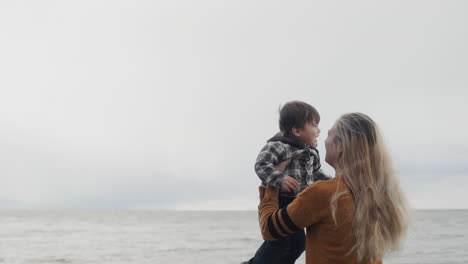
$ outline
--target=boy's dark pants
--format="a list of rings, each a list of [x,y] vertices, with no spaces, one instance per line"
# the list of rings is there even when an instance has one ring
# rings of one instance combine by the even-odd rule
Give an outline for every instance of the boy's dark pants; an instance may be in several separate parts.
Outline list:
[[[305,248],[305,233],[303,228],[297,232],[287,237],[282,238],[278,240],[272,241],[266,241],[266,239],[257,251],[256,250],[255,256],[248,261],[249,264],[293,264],[300,256],[303,252]],[[279,195],[279,208],[284,208],[295,199],[292,197],[286,197]]]

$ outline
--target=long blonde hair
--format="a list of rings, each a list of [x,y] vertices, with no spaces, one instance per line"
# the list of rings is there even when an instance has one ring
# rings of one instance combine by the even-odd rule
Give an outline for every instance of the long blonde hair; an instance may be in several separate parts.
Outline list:
[[[349,188],[349,192],[336,192],[331,201],[331,208],[333,217],[336,223],[337,200],[346,193],[351,194],[355,202],[355,207],[353,223],[353,233],[356,243],[352,250],[356,254],[358,261],[382,259],[386,253],[399,249],[402,238],[406,233],[408,222],[408,212],[406,200],[399,186],[398,180],[393,170],[389,156],[385,148],[378,128],[374,121],[366,115],[361,113],[350,113],[342,116],[335,124],[335,135],[334,142],[340,146],[342,151],[335,166],[345,184]]]

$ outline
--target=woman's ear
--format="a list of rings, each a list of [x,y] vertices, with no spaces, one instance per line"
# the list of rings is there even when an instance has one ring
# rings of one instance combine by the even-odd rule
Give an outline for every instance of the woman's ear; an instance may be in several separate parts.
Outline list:
[[[343,147],[341,143],[337,143],[339,144],[336,144],[337,151],[340,155],[343,151]]]

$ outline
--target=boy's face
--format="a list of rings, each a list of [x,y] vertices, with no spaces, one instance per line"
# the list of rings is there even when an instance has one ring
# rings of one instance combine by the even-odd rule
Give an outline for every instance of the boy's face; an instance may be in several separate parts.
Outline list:
[[[317,145],[317,137],[318,137],[320,133],[320,129],[318,128],[318,124],[315,122],[307,122],[304,127],[300,129],[294,128],[292,130],[293,134],[297,137],[303,142],[311,146],[316,147]]]

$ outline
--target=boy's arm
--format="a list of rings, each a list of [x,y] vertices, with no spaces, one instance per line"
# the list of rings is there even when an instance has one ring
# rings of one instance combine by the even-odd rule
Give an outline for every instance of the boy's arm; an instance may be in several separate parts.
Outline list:
[[[286,207],[281,209],[278,208],[278,189],[270,186],[265,187],[259,186],[260,196],[260,203],[259,208],[260,218],[260,227],[262,235],[265,240],[276,240],[294,233],[303,228],[318,222],[329,204],[329,202],[326,197],[318,187],[317,189],[317,184],[314,184],[298,195],[294,201]]]
[[[329,180],[333,178],[329,175],[325,174],[321,168],[315,172],[314,173],[313,178],[314,176],[314,182],[316,181],[325,180]]]
[[[284,147],[281,143],[277,142],[271,142],[266,144],[259,154],[256,161],[255,166],[255,170],[258,177],[267,185],[276,187],[281,189],[281,184],[286,176],[274,166],[279,163],[284,156],[286,151]]]
[[[311,153],[314,159],[313,166],[313,170],[312,181],[307,180],[307,182],[309,185],[314,182],[321,180],[328,180],[332,178],[332,177],[324,173],[321,167],[321,165],[319,153],[317,149],[316,148],[312,148]]]

